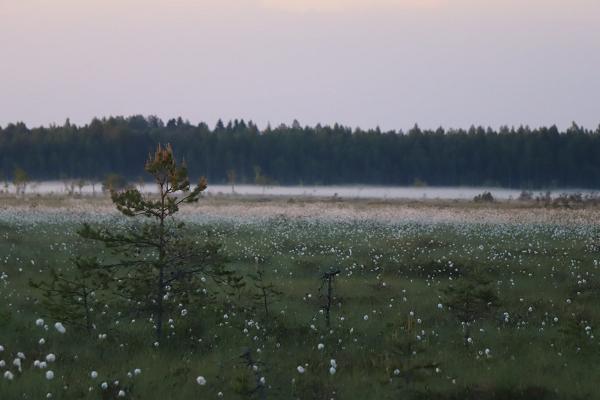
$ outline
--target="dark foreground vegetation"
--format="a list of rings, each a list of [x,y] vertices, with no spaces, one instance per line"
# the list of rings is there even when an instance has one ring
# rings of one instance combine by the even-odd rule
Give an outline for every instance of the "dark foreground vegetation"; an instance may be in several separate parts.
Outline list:
[[[49,308],[45,288],[32,287],[29,282],[53,282],[53,272],[68,280],[80,277],[83,266],[73,262],[74,257],[97,258],[104,263],[115,259],[109,250],[76,234],[83,221],[121,233],[137,224],[112,216],[84,216],[64,214],[60,217],[7,219],[1,222],[0,331],[0,399],[41,399],[51,393],[55,399],[120,399],[119,393],[130,399],[369,399],[537,399],[597,399],[600,347],[596,333],[600,319],[598,266],[600,258],[599,231],[590,226],[475,224],[449,224],[326,222],[280,218],[249,221],[236,220],[204,221],[200,218],[187,221],[184,236],[203,247],[218,241],[228,269],[244,279],[237,284],[225,285],[202,273],[193,281],[191,296],[169,295],[164,303],[164,324],[160,344],[156,345],[156,321],[148,311],[157,309],[148,296],[133,303],[122,296],[135,294],[119,287],[94,287],[93,294],[84,295],[83,280],[71,287],[80,293],[60,299],[70,307]],[[336,272],[330,302],[325,272]],[[145,288],[147,281],[129,282],[131,290]],[[64,334],[54,325],[59,321],[65,329]],[[24,357],[16,367],[20,352]]]
[[[253,123],[236,120],[225,124],[220,122],[212,129],[205,124],[193,125],[179,118],[164,122],[155,117],[133,116],[97,119],[82,127],[70,124],[30,129],[21,123],[0,127],[0,179],[12,180],[15,171],[26,172],[32,180],[50,180],[83,178],[101,181],[110,173],[118,173],[133,181],[145,175],[142,166],[146,156],[159,143],[172,142],[178,156],[187,159],[191,177],[206,176],[212,184],[228,182],[267,184],[353,184],[475,186],[488,185],[528,189],[561,187],[600,188],[600,129],[587,130],[575,125],[561,133],[556,127],[533,129],[527,127],[491,129],[473,127],[467,130],[422,130],[416,127],[407,132],[353,129],[339,125],[304,127],[297,123],[259,130]]]

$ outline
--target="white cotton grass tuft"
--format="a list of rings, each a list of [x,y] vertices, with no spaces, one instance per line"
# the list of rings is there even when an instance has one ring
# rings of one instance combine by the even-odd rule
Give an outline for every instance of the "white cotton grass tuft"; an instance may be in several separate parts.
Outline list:
[[[325,346],[324,345],[323,343],[319,343],[317,346],[318,351],[319,350],[323,350]]]
[[[52,370],[48,370],[47,372],[46,370],[45,376],[47,380],[51,380],[54,379],[54,372]]]
[[[334,375],[336,372],[336,368],[333,366],[332,365],[329,369],[329,371],[330,375]]]
[[[14,374],[10,371],[5,371],[4,375],[3,375],[5,379],[9,380],[13,380],[14,378]]]
[[[117,396],[120,397],[125,397],[125,391],[123,390],[121,390],[119,391]]]
[[[59,333],[64,334],[66,332],[66,328],[64,326],[61,322],[56,322],[54,325],[55,328]]]
[[[299,365],[297,368],[298,373],[303,374],[305,372],[305,368],[303,366]]]
[[[47,358],[45,358],[48,363],[51,363],[55,361],[56,360],[56,356],[52,353],[50,353],[45,357]]]
[[[197,384],[202,386],[206,385],[207,381],[206,380],[203,376],[198,376],[196,379]]]
[[[96,379],[98,376],[98,372],[96,371],[91,371],[90,376],[92,379]]]
[[[45,326],[44,325],[44,320],[40,318],[37,318],[35,322],[36,326],[41,327]]]

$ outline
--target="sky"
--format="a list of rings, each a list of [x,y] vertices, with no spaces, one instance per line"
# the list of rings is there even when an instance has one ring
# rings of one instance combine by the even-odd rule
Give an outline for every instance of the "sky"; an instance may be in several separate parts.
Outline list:
[[[30,126],[62,124],[66,118],[81,125],[96,117],[115,115],[150,114],[166,119],[181,116],[193,123],[241,118],[254,121],[260,125],[299,122],[306,125],[338,123],[353,127],[407,130],[416,123],[425,128],[482,126],[555,125],[565,129],[573,121],[592,129],[600,124],[600,0],[579,0],[0,0],[0,126],[21,120]]]

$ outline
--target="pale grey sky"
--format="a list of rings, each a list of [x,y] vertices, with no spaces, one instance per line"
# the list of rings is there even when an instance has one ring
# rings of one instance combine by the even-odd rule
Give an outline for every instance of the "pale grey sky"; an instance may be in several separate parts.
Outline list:
[[[467,127],[473,124],[497,126],[527,124],[569,126],[572,120],[594,129],[600,122],[600,0],[181,0],[0,0],[0,125],[20,120],[32,125],[62,123],[68,116],[76,123],[87,123],[93,116],[155,114],[165,119],[181,115],[193,122],[238,118],[251,119],[262,125],[298,120],[304,124],[339,122],[351,126],[405,129],[417,123],[424,127]]]

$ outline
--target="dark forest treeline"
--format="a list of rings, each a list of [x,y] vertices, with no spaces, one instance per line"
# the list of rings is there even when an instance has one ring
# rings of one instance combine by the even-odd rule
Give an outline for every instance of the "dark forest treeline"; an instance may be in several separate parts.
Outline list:
[[[134,180],[143,175],[144,160],[157,143],[171,143],[178,157],[184,157],[189,163],[191,176],[205,175],[212,183],[227,182],[227,171],[235,171],[236,182],[255,182],[257,166],[265,177],[280,184],[352,184],[411,185],[418,181],[432,185],[492,185],[521,188],[575,187],[600,188],[600,127],[593,132],[574,125],[562,133],[555,127],[532,129],[527,127],[492,129],[473,127],[467,130],[421,130],[416,126],[408,132],[351,129],[340,125],[303,127],[297,123],[259,130],[254,123],[235,120],[224,125],[221,121],[212,129],[203,123],[193,125],[179,118],[165,123],[156,117],[131,116],[96,119],[84,126],[74,126],[67,121],[64,125],[30,129],[20,122],[0,128],[0,173],[10,180],[16,167],[24,168],[32,179],[47,180],[74,178],[99,179],[114,171]]]

